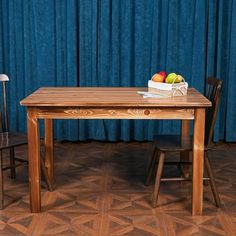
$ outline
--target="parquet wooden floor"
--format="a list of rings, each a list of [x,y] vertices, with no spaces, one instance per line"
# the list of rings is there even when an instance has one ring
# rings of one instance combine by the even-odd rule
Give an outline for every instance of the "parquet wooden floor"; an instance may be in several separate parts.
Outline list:
[[[47,192],[42,185],[42,194],[43,214],[30,214],[29,209],[29,202],[27,176],[27,167],[23,167],[17,170],[17,180],[10,180],[9,173],[5,172],[5,209],[0,212],[0,236],[15,235],[28,235],[32,236],[45,235],[61,235],[65,236],[80,235],[95,235],[99,236],[116,235],[142,236],[153,235],[201,235],[236,235],[236,145],[218,145],[210,154],[216,176],[217,184],[222,202],[222,208],[218,209],[215,207],[209,186],[204,186],[204,216],[198,216],[192,217],[190,212],[191,204],[191,183],[162,183],[158,207],[154,210],[151,206],[151,199],[152,187],[147,187],[143,185],[145,178],[147,161],[152,151],[152,146],[150,142],[140,143],[125,143],[121,142],[115,143],[94,142],[72,143],[55,143],[55,158],[56,188],[54,192]],[[176,167],[167,168],[166,175],[173,175],[179,173]],[[24,157],[27,152],[27,146],[17,150],[18,156]]]

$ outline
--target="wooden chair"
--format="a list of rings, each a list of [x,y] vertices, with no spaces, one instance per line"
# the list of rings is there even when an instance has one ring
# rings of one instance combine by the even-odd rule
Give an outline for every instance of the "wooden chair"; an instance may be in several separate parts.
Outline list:
[[[191,162],[164,162],[166,152],[191,152],[193,145],[193,140],[192,136],[188,136],[181,141],[181,135],[158,135],[154,137],[154,151],[149,163],[148,168],[148,173],[146,181],[146,185],[149,185],[153,176],[156,171],[156,175],[152,203],[153,207],[157,207],[158,193],[159,195],[160,185],[161,181],[177,181],[190,180],[192,179],[184,177],[178,178],[162,178],[162,175],[164,164],[178,165],[178,166],[191,164]],[[222,89],[222,81],[213,77],[209,77],[207,80],[207,84],[208,86],[206,96],[212,103],[211,107],[207,108],[206,112],[205,123],[206,121],[205,130],[205,140],[204,161],[208,177],[209,178],[204,178],[204,181],[209,181],[215,202],[216,206],[220,208],[220,199],[217,190],[212,170],[208,156],[208,152],[211,148],[212,141],[215,122],[219,105],[220,97]],[[159,155],[159,161],[157,160]]]
[[[27,135],[19,133],[15,133],[9,132],[8,115],[7,109],[6,88],[6,82],[9,81],[9,77],[3,74],[0,74],[0,81],[2,84],[2,96],[3,94],[2,100],[3,104],[0,113],[0,168],[0,209],[3,209],[4,204],[3,175],[3,171],[6,170],[10,169],[10,175],[12,179],[15,179],[16,175],[15,168],[17,167],[28,163],[28,161],[26,160],[15,157],[15,147],[27,144],[28,140],[27,139]],[[47,188],[51,191],[52,191],[52,187],[47,174],[43,159],[41,157],[41,168],[46,182]],[[10,164],[11,165],[3,167],[3,150],[9,150],[9,154]]]

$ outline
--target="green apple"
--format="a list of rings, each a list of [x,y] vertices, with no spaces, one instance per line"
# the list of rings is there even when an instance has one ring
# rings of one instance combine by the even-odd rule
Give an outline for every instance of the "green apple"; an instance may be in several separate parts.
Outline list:
[[[174,83],[177,78],[178,75],[175,73],[172,73],[168,74],[168,76],[166,78],[165,82],[168,83]]]

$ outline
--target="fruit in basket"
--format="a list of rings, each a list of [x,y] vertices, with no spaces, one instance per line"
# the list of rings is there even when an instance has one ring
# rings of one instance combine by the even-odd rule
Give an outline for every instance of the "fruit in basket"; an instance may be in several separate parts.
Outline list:
[[[165,78],[161,75],[157,73],[152,76],[152,81],[157,82],[164,82],[164,80]]]
[[[165,79],[167,75],[168,74],[164,71],[161,71],[157,73],[161,75],[164,76]]]
[[[174,83],[178,76],[176,73],[172,73],[168,74],[168,76],[166,78],[165,82],[168,83]]]
[[[166,72],[162,71],[161,72],[154,74],[151,79],[153,80],[151,81],[158,82],[164,82],[166,77]]]
[[[183,81],[184,81],[184,79],[181,75],[177,75],[177,77],[175,81],[175,83],[179,83]]]

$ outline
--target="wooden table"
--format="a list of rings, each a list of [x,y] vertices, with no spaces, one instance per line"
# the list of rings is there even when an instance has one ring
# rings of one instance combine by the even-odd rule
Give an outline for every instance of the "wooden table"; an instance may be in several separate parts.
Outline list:
[[[112,88],[104,87],[94,88],[64,87],[45,87],[39,89],[21,101],[21,105],[27,106],[28,142],[29,174],[29,188],[31,212],[36,213],[41,211],[40,167],[40,152],[39,119],[45,119],[45,164],[51,182],[53,182],[54,175],[53,172],[53,119],[178,119],[182,120],[182,135],[189,134],[189,121],[194,120],[193,166],[192,208],[192,215],[202,215],[203,187],[204,140],[205,116],[205,108],[211,106],[211,102],[194,89],[190,88],[187,96],[168,98],[144,98],[136,93],[139,91],[145,91],[145,88]],[[182,158],[187,158],[183,154]]]

